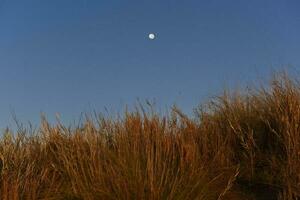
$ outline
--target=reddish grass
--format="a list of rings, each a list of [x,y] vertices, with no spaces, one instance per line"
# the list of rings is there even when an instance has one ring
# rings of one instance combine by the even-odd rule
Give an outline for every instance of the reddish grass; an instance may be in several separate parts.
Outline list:
[[[153,112],[146,112],[142,107],[133,112],[125,112],[124,117],[116,119],[97,117],[93,119],[89,118],[79,127],[66,127],[59,123],[51,125],[43,118],[40,128],[30,135],[30,130],[21,127],[16,133],[6,130],[0,142],[1,168],[0,183],[0,199],[6,200],[29,199],[82,199],[86,200],[99,199],[189,199],[211,200],[220,199],[274,199],[291,200],[300,198],[300,86],[298,82],[289,78],[283,73],[278,73],[272,79],[269,86],[258,88],[241,93],[237,91],[233,93],[227,92],[196,109],[196,118],[187,117],[175,106],[170,114],[162,116]]]

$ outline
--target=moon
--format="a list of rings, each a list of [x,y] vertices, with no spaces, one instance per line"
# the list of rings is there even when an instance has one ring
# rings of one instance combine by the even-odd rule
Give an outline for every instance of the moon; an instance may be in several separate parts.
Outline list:
[[[154,33],[150,33],[149,36],[148,36],[150,40],[154,40],[156,36],[155,35]]]

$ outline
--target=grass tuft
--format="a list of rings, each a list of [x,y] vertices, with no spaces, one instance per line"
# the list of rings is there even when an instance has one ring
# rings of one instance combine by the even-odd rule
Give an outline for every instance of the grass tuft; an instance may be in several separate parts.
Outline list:
[[[196,109],[194,118],[188,117],[175,106],[169,114],[162,116],[157,114],[151,105],[151,112],[146,112],[142,105],[132,112],[125,112],[123,117],[116,119],[98,117],[94,119],[88,118],[79,127],[67,127],[59,123],[51,126],[43,116],[39,129],[33,131],[20,127],[16,133],[6,129],[0,141],[0,199],[7,200],[30,199],[68,199],[72,200],[115,199],[186,199],[190,200],[243,199],[274,199],[291,200],[300,198],[300,84],[283,73],[276,73],[268,85],[243,92],[238,91],[225,93]]]

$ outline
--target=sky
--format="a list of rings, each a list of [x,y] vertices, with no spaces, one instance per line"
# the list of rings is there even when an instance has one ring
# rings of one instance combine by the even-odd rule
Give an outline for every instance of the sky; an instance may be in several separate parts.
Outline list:
[[[290,65],[295,71],[300,70],[300,1],[296,0],[217,0],[150,0],[25,0],[0,0],[0,128],[13,125],[12,112],[23,122],[39,123],[40,113],[46,113],[49,119],[54,119],[56,113],[60,113],[62,121],[70,122],[79,118],[82,112],[98,111],[102,113],[106,109],[113,113],[122,112],[126,105],[134,105],[138,99],[154,101],[158,110],[165,110],[174,104],[178,105],[184,112],[191,113],[196,106],[221,92],[224,87],[234,87],[247,84],[256,80],[260,77],[268,77],[271,71]],[[150,41],[148,37],[148,33],[156,33],[156,38]]]

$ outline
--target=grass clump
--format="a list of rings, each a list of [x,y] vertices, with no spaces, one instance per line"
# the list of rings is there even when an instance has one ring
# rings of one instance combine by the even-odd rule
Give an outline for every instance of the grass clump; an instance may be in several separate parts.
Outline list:
[[[6,130],[0,142],[0,199],[6,200],[23,199],[82,199],[86,200],[99,199],[195,199],[205,200],[226,199],[274,199],[291,200],[300,198],[300,85],[285,74],[276,74],[267,86],[243,92],[227,92],[196,109],[196,117],[191,118],[183,114],[179,109],[175,108],[169,114],[162,116],[154,112],[147,112],[141,107],[132,112],[125,112],[123,117],[116,119],[102,118],[104,117],[87,118],[83,124],[77,127],[67,127],[59,123],[51,125],[43,118],[39,129],[30,134],[30,130],[21,127],[16,133]]]

